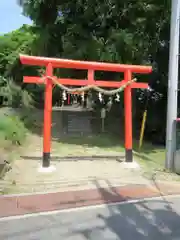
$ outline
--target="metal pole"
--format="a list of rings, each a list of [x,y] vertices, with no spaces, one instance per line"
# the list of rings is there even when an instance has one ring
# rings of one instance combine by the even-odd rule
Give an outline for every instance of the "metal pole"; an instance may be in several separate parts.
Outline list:
[[[174,128],[175,124],[175,120],[177,117],[177,101],[178,79],[178,74],[179,42],[179,27],[180,5],[180,0],[172,0],[171,3],[172,4],[171,9],[171,19],[170,40],[169,60],[168,93],[167,114],[167,119],[166,140],[166,158],[165,167],[170,170],[174,169],[173,168],[173,157],[175,149],[175,135],[174,137],[175,130]]]

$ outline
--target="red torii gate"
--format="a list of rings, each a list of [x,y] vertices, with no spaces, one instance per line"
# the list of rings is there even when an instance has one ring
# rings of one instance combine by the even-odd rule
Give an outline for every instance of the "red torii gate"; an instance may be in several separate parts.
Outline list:
[[[44,130],[43,153],[43,167],[50,167],[51,136],[51,126],[52,104],[52,95],[53,83],[50,77],[53,77],[53,68],[61,68],[80,69],[87,70],[87,79],[79,79],[59,78],[58,82],[64,85],[84,86],[89,85],[94,85],[102,87],[114,88],[118,88],[122,86],[132,79],[132,73],[136,73],[145,74],[152,72],[152,67],[150,66],[130,65],[99,62],[80,61],[64,59],[51,58],[32,56],[24,55],[20,55],[20,60],[22,64],[29,65],[43,66],[46,67],[46,74],[43,78],[26,76],[23,78],[24,83],[31,83],[44,84],[46,85],[45,92],[44,115]],[[148,89],[148,83],[141,83],[133,82],[124,89],[125,125],[125,158],[126,162],[133,162],[132,143],[132,101],[131,88],[141,88]],[[96,81],[94,78],[94,71],[101,71],[124,72],[124,80],[118,82],[116,81]],[[48,77],[45,82],[44,77]]]

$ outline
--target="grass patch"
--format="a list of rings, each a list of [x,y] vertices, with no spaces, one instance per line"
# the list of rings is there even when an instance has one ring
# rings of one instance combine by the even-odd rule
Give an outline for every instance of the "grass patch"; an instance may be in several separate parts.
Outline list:
[[[3,177],[8,170],[6,162],[10,163],[19,156],[20,146],[22,146],[26,140],[27,130],[23,122],[19,116],[15,114],[11,114],[13,113],[7,110],[9,109],[0,109],[0,162],[1,166],[0,171],[0,178],[4,178]]]
[[[73,136],[64,136],[60,138],[60,143],[64,144],[79,145],[84,146],[84,145],[88,147],[92,147],[107,148],[111,148],[113,149],[119,146],[121,151],[123,147],[122,144],[122,142],[118,141],[117,137],[111,136],[113,135],[101,134],[95,134],[97,135]]]
[[[59,151],[63,156],[67,156],[69,155],[78,157],[79,156],[88,156],[105,155],[109,153],[111,156],[112,152],[114,152],[118,154],[123,152],[123,148],[122,144],[119,143],[116,138],[112,136],[108,136],[108,138],[106,134],[96,134],[98,135],[82,136],[62,136],[59,141],[53,141],[53,145],[52,147],[57,153],[57,155]]]
[[[64,137],[60,139],[60,141],[55,143],[54,147],[57,151],[61,151],[61,155],[75,155],[73,156],[80,155],[78,156],[85,155],[96,155],[111,152],[120,153],[124,152],[124,142],[123,140],[108,134],[98,134],[100,135],[84,136],[82,137],[78,136],[74,136]],[[144,177],[151,179],[155,177],[157,178],[173,180],[180,180],[180,177],[176,174],[165,171],[165,147],[161,146],[156,146],[148,142],[144,142],[140,151],[138,145],[138,140],[133,139],[133,147],[134,157],[136,161],[140,164]]]
[[[62,157],[63,156],[71,155],[72,156],[78,156],[105,155],[113,152],[118,155],[120,153],[124,153],[124,141],[123,137],[116,136],[105,133],[104,134],[100,134],[88,136],[61,136],[59,142],[57,139],[53,141],[52,149],[55,155],[60,153]],[[24,144],[26,135],[29,131],[35,130],[35,123],[37,120],[29,109],[28,111],[21,111],[19,115],[16,111],[14,114],[4,115],[0,116],[1,119],[0,124],[0,143],[2,148],[4,148],[10,144],[11,146],[24,145],[24,148],[27,148]],[[180,178],[178,175],[170,173],[164,170],[165,160],[165,148],[163,147],[156,146],[148,142],[144,142],[141,151],[139,151],[138,146],[138,140],[133,140],[133,150],[135,159],[141,166],[142,171],[145,177],[152,178],[155,174],[160,176],[166,180],[169,176],[171,179],[180,180]],[[39,140],[37,136],[37,145],[39,145]],[[32,143],[36,146],[36,141]],[[39,120],[38,122],[43,122]]]
[[[1,117],[0,124],[0,140],[3,145],[5,144],[5,145],[9,143],[13,145],[22,145],[25,139],[27,131],[23,123],[19,117],[17,116],[2,115]]]

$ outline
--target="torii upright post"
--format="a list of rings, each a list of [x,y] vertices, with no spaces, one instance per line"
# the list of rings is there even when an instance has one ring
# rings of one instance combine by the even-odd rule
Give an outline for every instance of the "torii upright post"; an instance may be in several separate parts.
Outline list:
[[[152,72],[152,67],[150,66],[131,65],[97,62],[79,61],[64,59],[50,58],[31,56],[24,55],[20,55],[20,60],[22,64],[40,66],[46,67],[46,73],[43,78],[39,77],[31,77],[25,76],[23,81],[26,83],[46,84],[45,92],[44,115],[44,133],[43,156],[43,161],[42,165],[45,169],[50,166],[51,126],[52,102],[52,89],[53,83],[51,77],[53,77],[53,68],[63,68],[80,69],[87,70],[87,79],[74,79],[60,78],[56,80],[63,85],[83,86],[94,85],[107,88],[118,88],[122,86],[132,79],[132,74],[134,73],[147,74]],[[125,88],[124,92],[125,120],[125,162],[133,162],[132,143],[132,103],[131,88],[141,88],[145,89],[149,87],[147,83],[141,83],[133,82]],[[99,71],[124,72],[124,80],[120,81],[96,81],[94,75],[95,71]]]
[[[46,79],[45,87],[46,85],[45,89],[44,108],[44,129],[43,148],[43,167],[49,167],[50,163],[50,159],[51,141],[51,134],[52,110],[52,85],[53,87],[52,80],[49,78]],[[49,63],[46,68],[46,76],[52,77],[53,75],[53,68],[51,63]]]
[[[124,111],[125,117],[125,140],[126,138],[125,145],[125,156],[126,162],[132,162],[133,158],[132,149],[132,98],[131,85],[130,85],[126,87],[124,91],[124,105],[125,113]],[[126,82],[127,81],[130,79],[132,79],[132,74],[130,70],[126,70],[124,74],[124,78]]]

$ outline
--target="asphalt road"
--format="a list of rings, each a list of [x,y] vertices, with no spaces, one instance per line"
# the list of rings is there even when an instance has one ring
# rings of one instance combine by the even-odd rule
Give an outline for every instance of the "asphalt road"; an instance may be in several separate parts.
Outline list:
[[[148,239],[157,240],[180,240],[180,196],[163,199],[155,199],[150,201],[140,202],[135,204],[131,203],[127,204],[112,205],[74,210],[70,212],[70,210],[57,213],[52,213],[45,215],[37,215],[14,219],[0,219],[0,240],[70,240],[101,240],[106,239],[111,240],[150,240]]]

